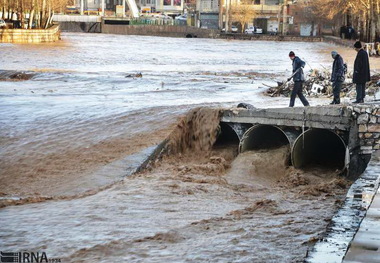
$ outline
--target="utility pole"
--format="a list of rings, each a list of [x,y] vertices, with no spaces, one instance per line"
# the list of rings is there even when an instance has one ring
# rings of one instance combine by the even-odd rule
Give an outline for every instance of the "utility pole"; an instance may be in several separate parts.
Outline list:
[[[221,30],[223,27],[223,12],[224,2],[223,0],[219,0],[219,29]]]
[[[279,34],[280,33],[280,29],[281,15],[281,11],[282,7],[283,6],[279,5],[278,15],[277,16],[278,20],[278,24],[277,33]],[[282,33],[282,30],[281,31]]]
[[[287,26],[286,28],[287,21],[286,23],[287,19],[287,0],[284,0],[283,7],[283,22],[282,31],[282,35],[285,35],[287,31]]]
[[[105,16],[105,0],[100,0],[103,2],[101,2],[102,16]]]
[[[126,3],[125,4],[126,0],[122,0],[122,6],[123,12],[122,17],[125,17],[125,13]]]
[[[80,15],[84,15],[84,0],[80,0]]]

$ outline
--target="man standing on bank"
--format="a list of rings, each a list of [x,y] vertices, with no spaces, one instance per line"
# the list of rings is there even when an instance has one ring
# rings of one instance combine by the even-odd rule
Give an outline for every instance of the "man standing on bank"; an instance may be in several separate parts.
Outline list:
[[[293,91],[292,89],[289,107],[293,107],[295,102],[295,99],[297,94],[304,106],[309,106],[309,103],[302,93],[303,83],[305,80],[304,76],[303,69],[305,66],[305,62],[300,59],[299,57],[295,56],[295,54],[292,50],[289,54],[289,58],[294,62],[292,62],[293,68],[293,75],[287,80],[290,81],[293,77],[294,84]]]
[[[333,59],[334,59],[332,71],[331,79],[333,90],[333,97],[334,95],[333,101],[329,104],[340,104],[340,93],[342,85],[345,79],[344,74],[345,76],[344,63],[342,58],[336,51],[332,51],[331,54]]]
[[[354,45],[355,50],[358,52],[354,63],[353,81],[356,85],[356,90],[357,94],[355,103],[362,103],[364,102],[365,94],[365,90],[366,82],[370,81],[370,73],[369,58],[367,53],[362,47],[362,45],[360,41],[356,41]]]

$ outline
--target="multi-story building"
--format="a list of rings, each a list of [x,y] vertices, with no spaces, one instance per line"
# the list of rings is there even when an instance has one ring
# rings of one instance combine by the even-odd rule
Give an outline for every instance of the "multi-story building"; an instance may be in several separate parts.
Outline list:
[[[147,11],[152,12],[157,12],[164,13],[170,15],[177,15],[182,13],[184,8],[184,0],[131,0],[134,1],[141,12]],[[79,9],[82,3],[83,5],[83,9],[88,12],[88,11],[101,10],[102,6],[102,2],[104,1],[105,8],[106,14],[111,15],[116,13],[116,6],[125,6],[127,11],[129,6],[122,2],[126,0],[76,0],[76,5]]]
[[[197,0],[196,3],[196,12],[198,23],[198,27],[212,29],[218,29],[219,27],[219,0]]]
[[[75,2],[75,6],[79,9],[77,10],[81,10],[81,5],[83,9],[87,14],[90,11],[98,11],[101,9],[102,1],[103,0],[76,0]],[[104,0],[106,5],[107,1],[107,0]]]
[[[292,17],[292,21],[293,23],[289,25],[289,33],[294,35],[309,36],[316,36],[322,34],[332,34],[333,30],[333,25],[325,20],[325,19],[320,17],[314,14],[312,9],[311,9],[309,4],[312,0],[298,0],[296,4],[292,5],[289,11],[289,16]]]
[[[227,4],[231,5],[238,4],[243,2],[246,4],[252,5],[256,13],[256,17],[250,24],[259,27],[263,28],[263,33],[276,32],[282,32],[282,27],[286,32],[289,22],[288,7],[294,0],[221,0],[223,8],[220,11],[225,12]],[[225,16],[223,16],[223,21],[225,21]]]
[[[261,27],[263,29],[263,33],[274,32],[279,32],[283,23],[282,24],[283,15],[282,13],[284,9],[283,2],[285,1],[275,0],[253,0],[253,6],[256,11],[257,15],[254,21],[255,26]]]

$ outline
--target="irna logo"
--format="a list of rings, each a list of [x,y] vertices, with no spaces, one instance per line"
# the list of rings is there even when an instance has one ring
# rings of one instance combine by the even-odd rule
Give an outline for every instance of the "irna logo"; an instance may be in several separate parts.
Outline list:
[[[53,261],[48,260],[47,256],[45,252],[16,252],[18,253],[12,252],[2,252],[1,250],[0,255],[0,262],[3,263],[8,262],[29,263],[44,263],[53,262]],[[54,262],[58,262],[58,261],[53,260],[55,261]]]

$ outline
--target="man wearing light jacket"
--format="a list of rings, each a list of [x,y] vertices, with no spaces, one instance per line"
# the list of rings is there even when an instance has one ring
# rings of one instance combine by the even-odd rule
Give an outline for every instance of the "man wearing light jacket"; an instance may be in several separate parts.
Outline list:
[[[333,90],[333,97],[334,95],[333,101],[329,104],[340,104],[340,93],[342,85],[345,79],[344,64],[342,57],[335,51],[332,51],[331,54],[333,59],[334,59],[331,77],[331,79]]]
[[[294,82],[294,86],[292,91],[290,100],[289,107],[293,107],[295,102],[295,99],[297,94],[304,106],[309,106],[309,103],[302,93],[303,83],[305,80],[304,76],[303,69],[305,66],[305,62],[300,59],[299,57],[295,56],[295,54],[292,50],[289,54],[289,58],[294,62],[292,62],[293,70],[293,75],[288,80],[289,82],[292,78]]]

